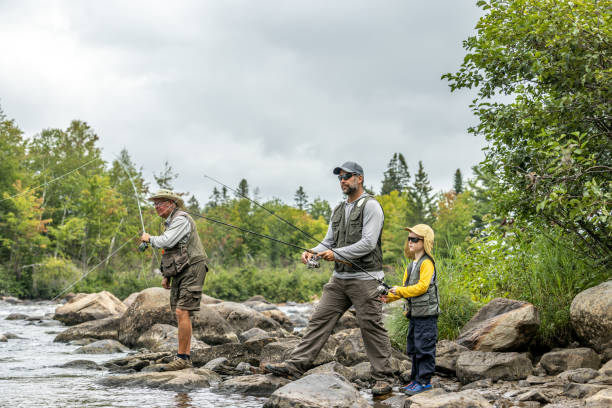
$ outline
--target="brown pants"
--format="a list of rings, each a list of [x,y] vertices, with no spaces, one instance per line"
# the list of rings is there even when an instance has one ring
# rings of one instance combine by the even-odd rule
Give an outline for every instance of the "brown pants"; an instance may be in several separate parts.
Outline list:
[[[367,355],[372,367],[372,376],[374,380],[387,380],[392,375],[389,363],[391,348],[389,337],[382,321],[382,303],[376,290],[378,282],[374,280],[340,279],[332,277],[328,283],[324,285],[322,296],[309,322],[303,339],[291,355],[288,362],[293,364],[300,370],[308,370],[324,345],[339,319],[352,304],[355,308],[357,321],[361,331]]]

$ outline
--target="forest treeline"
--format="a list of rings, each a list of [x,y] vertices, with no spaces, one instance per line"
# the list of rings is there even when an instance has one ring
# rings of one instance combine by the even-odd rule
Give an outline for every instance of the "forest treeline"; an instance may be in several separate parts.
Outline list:
[[[498,295],[535,303],[541,316],[539,339],[544,344],[562,344],[572,339],[568,305],[577,293],[610,278],[612,267],[612,69],[609,40],[612,36],[612,1],[556,2],[545,0],[493,0],[476,2],[484,10],[473,35],[462,43],[467,53],[457,72],[442,75],[452,90],[476,89],[471,108],[479,122],[468,131],[486,140],[485,159],[473,167],[473,177],[465,181],[460,172],[449,174],[449,188],[433,193],[423,162],[410,169],[402,153],[393,153],[376,197],[385,211],[383,244],[386,281],[398,284],[404,264],[403,247],[406,234],[401,227],[426,221],[436,232],[435,251],[442,298],[441,337],[452,337],[481,304]],[[96,133],[83,121],[74,121],[65,129],[46,129],[26,139],[14,120],[0,112],[0,292],[25,297],[51,298],[87,272],[92,272],[71,290],[80,291],[110,290],[120,296],[160,283],[154,271],[159,262],[155,251],[137,252],[138,236],[142,229],[136,203],[143,203],[144,222],[149,233],[161,232],[161,222],[144,200],[153,188],[171,186],[177,176],[168,162],[154,176],[157,186],[147,186],[141,169],[124,149],[110,164],[103,161]],[[258,293],[273,301],[303,301],[319,294],[330,273],[329,264],[319,270],[309,270],[297,263],[297,250],[234,230],[227,229],[196,217],[197,228],[213,265],[204,288],[209,295],[240,301]],[[208,199],[185,196],[190,211],[271,236],[306,248],[315,243],[252,203],[226,189],[216,188]],[[315,237],[324,237],[332,205],[296,186],[294,203],[270,200],[262,204]],[[236,188],[240,192],[258,199],[258,192],[243,179]],[[400,317],[391,328],[405,323]],[[128,175],[134,180],[136,194]]]

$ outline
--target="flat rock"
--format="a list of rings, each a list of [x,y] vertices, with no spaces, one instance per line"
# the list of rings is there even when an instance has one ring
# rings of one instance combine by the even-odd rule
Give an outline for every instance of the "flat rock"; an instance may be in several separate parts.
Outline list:
[[[191,354],[192,362],[197,366],[202,366],[214,359],[221,357],[227,358],[229,363],[234,366],[241,362],[247,362],[254,366],[259,366],[261,361],[261,356],[265,346],[273,340],[271,339],[265,339],[256,341],[244,343],[230,343],[214,346],[204,349],[193,350]]]
[[[606,348],[612,346],[612,279],[579,293],[573,300],[570,307],[570,315],[573,328],[581,339],[596,350],[601,352]]]
[[[299,343],[301,339],[289,338],[285,338],[281,339],[268,339],[268,344],[266,344],[261,354],[261,364],[282,362],[288,359],[291,353]],[[337,342],[331,335],[330,337],[313,363],[314,366],[323,364],[334,361],[334,353],[336,349]],[[248,341],[245,345],[251,344]]]
[[[218,385],[217,390],[221,392],[234,393],[238,393],[248,395],[261,397],[268,396],[281,387],[290,383],[290,380],[272,375],[254,374],[256,375],[250,375],[234,377],[222,382]]]
[[[489,378],[494,381],[501,380],[519,380],[524,379],[531,375],[533,370],[532,364],[525,354],[513,352],[507,353],[484,352],[478,351],[468,351],[460,354],[457,361],[457,366],[456,370],[458,379],[465,384],[481,379]]]
[[[602,390],[610,388],[608,386],[602,385],[585,384],[573,383],[569,383],[564,386],[563,395],[573,398],[580,399],[587,398],[597,393]]]
[[[539,314],[533,304],[504,298],[495,298],[480,309],[474,316],[462,329],[456,343],[473,350],[488,351],[516,351],[525,348],[529,343],[537,331],[540,324]]]
[[[272,337],[268,332],[262,329],[255,327],[244,332],[238,335],[239,340],[242,342],[265,339]]]
[[[550,399],[540,391],[538,390],[531,390],[524,393],[522,393],[516,396],[516,400],[519,401],[536,401],[542,403],[546,403],[550,402]]]
[[[123,303],[108,291],[103,291],[98,293],[87,294],[83,296],[73,298],[71,301],[57,308],[55,312],[54,319],[58,320],[67,325],[73,325],[92,320],[100,319],[113,316],[119,316],[125,312],[127,308]]]
[[[70,327],[56,336],[54,340],[56,342],[67,342],[79,339],[88,338],[101,339],[109,339],[118,340],[118,332],[120,317],[114,316],[106,318],[84,322]]]
[[[432,390],[418,394],[407,399],[406,402],[405,407],[416,408],[493,408],[493,406],[482,396],[475,390],[467,390],[454,393],[436,393]]]
[[[355,373],[352,368],[346,367],[341,364],[337,362],[333,361],[313,368],[305,373],[304,372],[304,376],[312,374],[335,373],[339,374],[345,378],[350,381],[355,377]]]
[[[599,370],[599,373],[602,375],[612,376],[612,360],[608,360]]]
[[[4,319],[7,320],[25,320],[29,318],[29,316],[25,314],[19,313],[11,313]]]
[[[73,352],[76,354],[109,354],[121,352],[125,352],[129,350],[127,347],[115,340],[106,339],[104,340],[100,340],[84,346],[80,347]]]
[[[219,383],[221,379],[217,374],[211,371],[202,369],[186,369],[184,370],[165,372],[159,372],[139,373],[120,375],[109,375],[99,380],[98,383],[105,386],[130,387],[147,387],[179,392],[187,392],[198,389],[209,387],[213,384]]]
[[[585,406],[591,408],[607,408],[612,407],[612,388],[610,387],[596,393],[594,396],[588,397],[585,401]]]
[[[569,382],[582,383],[586,383],[590,380],[598,377],[599,373],[598,371],[591,368],[579,368],[565,371],[559,374],[557,377],[564,381]]]
[[[360,394],[358,390],[344,378],[337,374],[312,374],[303,377],[276,390],[264,404],[263,408],[344,408],[348,407],[355,408],[368,408],[369,404]]]
[[[440,340],[436,346],[436,371],[446,375],[455,375],[456,371],[456,363],[459,356],[462,352],[469,351],[467,347],[461,345],[453,341],[445,340]]]
[[[600,358],[593,349],[582,347],[584,348],[564,349],[559,349],[544,354],[539,362],[549,375],[555,375],[568,370],[580,368],[591,368],[596,370],[600,368]]]
[[[64,368],[79,369],[100,370],[103,368],[93,361],[89,360],[74,360],[58,366],[56,367]]]

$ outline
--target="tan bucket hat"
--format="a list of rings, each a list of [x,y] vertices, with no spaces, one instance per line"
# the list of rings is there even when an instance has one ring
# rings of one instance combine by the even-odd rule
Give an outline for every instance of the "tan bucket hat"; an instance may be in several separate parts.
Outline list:
[[[404,229],[413,233],[423,238],[424,246],[424,252],[428,255],[434,260],[433,252],[434,236],[434,232],[432,228],[426,224],[419,224],[412,227],[405,227]],[[414,255],[409,250],[408,240],[406,240],[404,251],[406,258],[414,259]]]
[[[148,198],[149,201],[153,201],[157,199],[166,199],[174,202],[180,208],[184,208],[184,200],[178,194],[173,191],[166,189],[161,189],[152,196]]]

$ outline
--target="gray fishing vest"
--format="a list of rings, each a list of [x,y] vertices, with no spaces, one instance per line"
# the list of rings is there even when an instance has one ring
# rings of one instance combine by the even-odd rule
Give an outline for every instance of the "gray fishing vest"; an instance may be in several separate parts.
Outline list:
[[[374,198],[368,195],[357,200],[350,213],[348,221],[345,218],[345,208],[346,202],[343,202],[335,208],[331,218],[331,222],[334,240],[334,248],[339,248],[353,244],[357,242],[361,239],[363,227],[363,210],[367,201]],[[382,228],[376,245],[373,251],[360,258],[349,260],[354,265],[347,265],[339,262],[335,262],[335,271],[339,273],[346,272],[362,272],[362,270],[369,272],[381,271],[383,265],[381,237],[382,233]],[[361,268],[353,267],[355,265]]]
[[[437,282],[437,273],[434,260],[426,254],[424,254],[417,263],[415,268],[413,270],[414,261],[408,265],[408,269],[409,273],[405,282],[404,281],[404,286],[409,286],[414,285],[419,282],[421,264],[428,258],[434,265],[434,273],[432,279],[426,292],[422,295],[406,299],[405,309],[407,317],[417,317],[436,316],[440,314],[439,301],[439,296]]]
[[[178,216],[185,216],[190,224],[190,232],[186,242],[182,239],[173,247],[168,249],[164,249],[161,261],[161,272],[164,277],[171,277],[179,274],[188,266],[203,261],[207,261],[207,256],[197,232],[196,225],[191,216],[187,213],[178,209],[170,216],[170,220],[168,220],[167,225],[170,225],[173,219]]]

